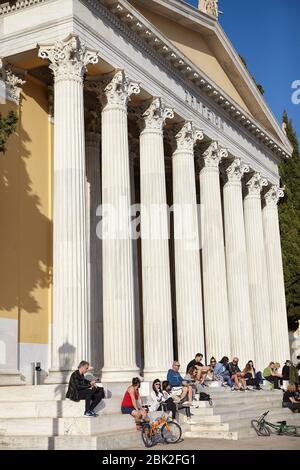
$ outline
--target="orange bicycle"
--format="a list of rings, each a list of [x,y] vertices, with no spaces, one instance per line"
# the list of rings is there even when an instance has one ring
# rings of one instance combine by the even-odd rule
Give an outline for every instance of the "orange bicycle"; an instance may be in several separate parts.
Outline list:
[[[142,422],[142,426],[141,435],[145,447],[151,447],[157,443],[162,440],[167,443],[177,443],[180,439],[182,434],[182,430],[179,424],[175,422],[170,418],[163,413],[162,415],[152,422]]]

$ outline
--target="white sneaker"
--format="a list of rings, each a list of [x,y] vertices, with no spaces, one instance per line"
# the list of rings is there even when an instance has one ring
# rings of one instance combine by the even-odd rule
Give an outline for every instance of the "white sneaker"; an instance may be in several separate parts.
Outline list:
[[[198,424],[190,418],[187,418],[187,422],[186,420],[187,424],[193,425],[194,424]]]

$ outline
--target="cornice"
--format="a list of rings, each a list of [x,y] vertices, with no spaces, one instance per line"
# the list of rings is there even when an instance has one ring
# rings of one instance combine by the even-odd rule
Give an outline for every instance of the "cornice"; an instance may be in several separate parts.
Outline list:
[[[10,2],[1,3],[0,6],[0,17],[6,15],[10,13],[14,13],[18,11],[39,4],[44,3],[48,0],[19,0],[14,3]]]
[[[168,40],[144,17],[125,0],[82,0],[97,9],[97,5],[101,4],[105,6],[131,30],[137,34],[140,38],[150,46],[156,58],[159,54],[171,67],[179,72],[182,77],[203,92],[230,116],[238,122],[250,132],[254,136],[256,140],[268,147],[278,157],[282,158],[290,156],[287,149],[288,145],[285,146],[278,140],[255,119],[243,109],[217,85],[197,67],[180,51]]]

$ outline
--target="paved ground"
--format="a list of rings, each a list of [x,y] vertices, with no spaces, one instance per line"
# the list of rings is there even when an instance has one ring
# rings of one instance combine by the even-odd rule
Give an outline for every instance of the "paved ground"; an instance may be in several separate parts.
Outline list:
[[[300,450],[300,437],[278,436],[274,435],[269,437],[256,437],[249,439],[244,439],[236,441],[230,440],[194,439],[187,439],[175,445],[165,445],[159,444],[152,448],[146,450],[154,452],[157,450],[233,450]],[[141,443],[141,446],[134,448],[135,450],[146,449]]]

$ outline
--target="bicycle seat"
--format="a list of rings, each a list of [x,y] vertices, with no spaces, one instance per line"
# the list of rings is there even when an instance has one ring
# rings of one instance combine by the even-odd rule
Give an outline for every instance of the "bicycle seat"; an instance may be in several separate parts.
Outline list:
[[[277,424],[287,425],[285,424],[288,422],[284,421],[278,421]]]

